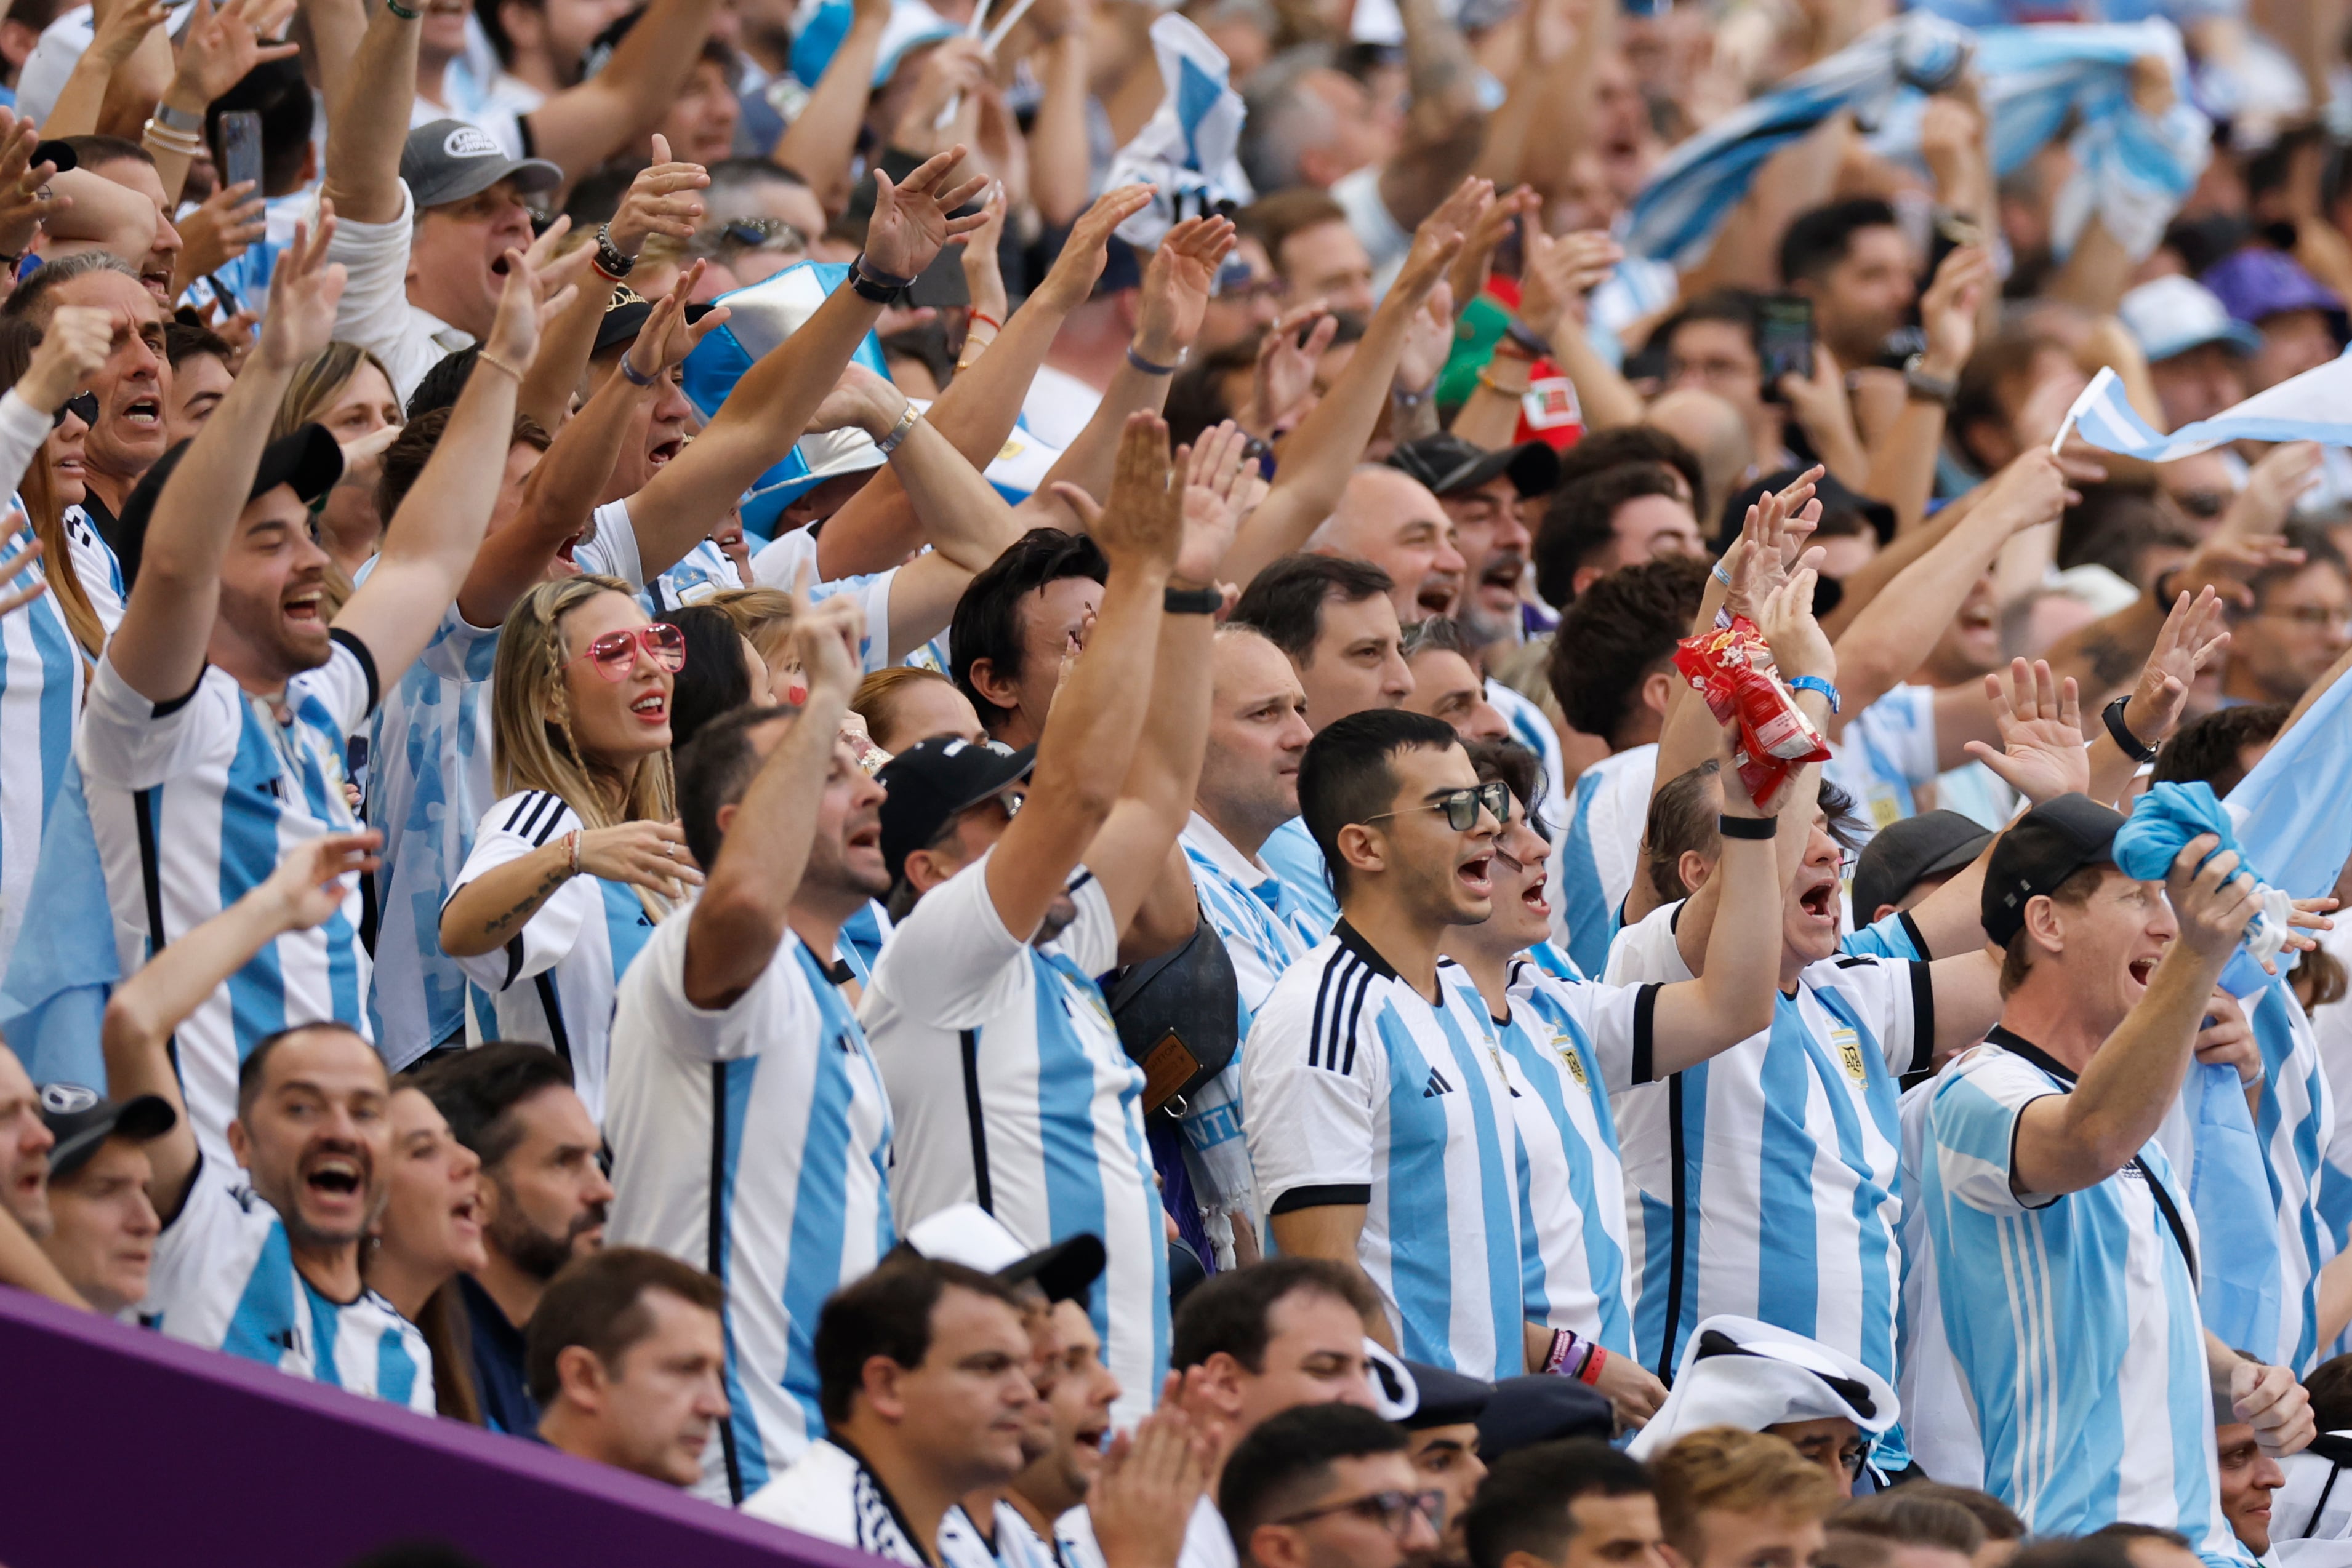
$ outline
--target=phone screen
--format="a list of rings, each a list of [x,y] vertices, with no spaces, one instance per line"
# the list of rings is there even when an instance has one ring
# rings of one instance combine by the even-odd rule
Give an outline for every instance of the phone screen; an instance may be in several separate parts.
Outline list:
[[[1772,398],[1782,377],[1791,374],[1811,378],[1814,369],[1814,325],[1811,300],[1793,295],[1770,296],[1759,300],[1755,348],[1761,364],[1764,395]]]
[[[261,193],[262,156],[259,112],[251,110],[226,111],[219,116],[222,166],[219,176],[225,185],[252,181],[257,196]]]

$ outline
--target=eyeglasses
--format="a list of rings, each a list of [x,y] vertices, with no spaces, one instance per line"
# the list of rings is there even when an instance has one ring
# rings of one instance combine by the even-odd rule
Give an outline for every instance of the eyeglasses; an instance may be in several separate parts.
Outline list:
[[[85,392],[68,398],[53,414],[52,429],[61,428],[68,413],[79,417],[86,426],[95,426],[100,408],[95,392]]]
[[[2261,616],[2284,620],[2307,630],[2325,628],[2352,628],[2352,607],[2338,608],[2321,605],[2285,605],[2265,608],[2258,612]]]
[[[785,220],[770,216],[732,220],[720,226],[719,236],[723,243],[740,250],[775,250],[804,251],[809,244],[807,235],[795,225]]]
[[[1500,824],[1506,822],[1509,799],[1508,786],[1499,780],[1458,789],[1425,805],[1368,816],[1360,821],[1367,822],[1423,810],[1443,810],[1449,826],[1456,832],[1469,832],[1475,825],[1482,809]]]
[[[658,667],[674,674],[684,669],[687,660],[686,634],[677,626],[664,622],[653,622],[640,628],[611,632],[598,636],[566,665],[592,659],[598,674],[610,683],[624,681],[635,665],[639,649]]]
[[[1426,1520],[1433,1531],[1442,1529],[1445,1496],[1440,1491],[1406,1492],[1400,1490],[1383,1490],[1367,1496],[1318,1508],[1272,1521],[1279,1525],[1296,1526],[1344,1512],[1382,1525],[1392,1536],[1402,1537],[1413,1515],[1417,1514]]]

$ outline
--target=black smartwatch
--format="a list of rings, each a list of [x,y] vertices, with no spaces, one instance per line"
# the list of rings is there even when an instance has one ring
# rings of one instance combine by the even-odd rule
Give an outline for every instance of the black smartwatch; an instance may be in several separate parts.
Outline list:
[[[1214,614],[1223,606],[1223,593],[1214,586],[1188,590],[1170,587],[1163,590],[1163,612],[1171,614]]]
[[[2153,763],[2158,754],[2158,747],[2141,741],[2128,728],[2125,720],[2125,711],[2130,697],[2126,695],[2116,698],[2103,709],[2102,717],[2108,733],[2126,757],[2140,764]]]
[[[900,301],[911,287],[913,280],[882,273],[868,263],[862,251],[851,264],[848,281],[855,292],[861,298],[877,304],[890,305]]]

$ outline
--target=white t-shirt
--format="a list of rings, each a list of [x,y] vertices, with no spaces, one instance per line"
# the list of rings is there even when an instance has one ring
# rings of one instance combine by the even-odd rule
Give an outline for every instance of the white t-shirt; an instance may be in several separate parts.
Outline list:
[[[91,683],[75,749],[115,921],[120,962],[126,975],[144,962],[151,950],[179,938],[270,877],[284,854],[304,841],[360,828],[342,790],[347,739],[373,710],[378,693],[373,658],[352,633],[335,628],[328,662],[289,681],[284,698],[285,724],[224,670],[208,665],[186,697],[156,704],[142,696],[104,660]],[[370,959],[360,940],[361,895],[354,877],[337,913],[319,925],[278,936],[195,1009],[175,1030],[178,1066],[193,1128],[206,1155],[226,1169],[235,1167],[226,1143],[242,1059],[263,1036],[290,1026],[334,1019],[365,1032]]]
[[[890,1194],[901,1230],[955,1202],[976,1201],[1033,1247],[1090,1232],[1101,1237],[1108,1259],[1089,1309],[1123,1394],[1114,1414],[1122,1426],[1149,1411],[1168,1363],[1169,1310],[1164,1216],[1141,1122],[1142,1071],[1123,1051],[1095,977],[1117,964],[1118,932],[1100,884],[1082,870],[1073,894],[1076,916],[1056,938],[1040,947],[1007,930],[986,885],[986,855],[923,897],[886,943],[859,1010],[889,1095],[898,1131]]]
[[[147,1296],[137,1310],[142,1322],[178,1339],[263,1363],[294,1375],[432,1414],[436,1408],[431,1357],[422,1334],[381,1295],[364,1288],[354,1301],[338,1303],[321,1292],[293,1265],[287,1231],[277,1211],[245,1185],[241,1170],[205,1159],[196,1169],[182,1208],[156,1239]]]
[[[821,1305],[836,1289],[869,1271],[895,1242],[889,1202],[892,1111],[860,1027],[839,991],[799,939],[788,933],[758,980],[727,1009],[703,1009],[686,998],[684,969],[692,904],[664,920],[622,982],[614,1021],[604,1127],[614,1162],[611,1244],[650,1247],[710,1269],[727,1286],[730,1416],[720,1441],[708,1445],[700,1496],[740,1501],[801,1458],[821,1430],[813,1336]]]

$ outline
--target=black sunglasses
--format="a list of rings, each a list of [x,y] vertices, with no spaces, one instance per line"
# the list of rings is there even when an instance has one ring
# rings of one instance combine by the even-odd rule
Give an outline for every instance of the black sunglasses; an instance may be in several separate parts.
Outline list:
[[[1450,829],[1465,833],[1475,827],[1482,809],[1500,824],[1507,821],[1509,792],[1507,785],[1499,780],[1479,786],[1462,788],[1421,806],[1376,814],[1361,820],[1366,822],[1421,810],[1444,810]]]
[[[53,414],[52,429],[60,428],[68,413],[79,416],[87,426],[94,426],[99,415],[100,408],[99,401],[93,392],[85,392],[68,398]]]

